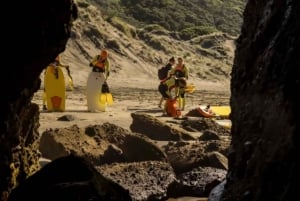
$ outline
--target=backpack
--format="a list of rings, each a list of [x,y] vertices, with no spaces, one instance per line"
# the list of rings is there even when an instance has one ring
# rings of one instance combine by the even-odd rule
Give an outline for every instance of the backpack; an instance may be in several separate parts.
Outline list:
[[[158,69],[158,76],[159,80],[163,80],[168,76],[168,72],[169,70],[167,66],[164,66]]]

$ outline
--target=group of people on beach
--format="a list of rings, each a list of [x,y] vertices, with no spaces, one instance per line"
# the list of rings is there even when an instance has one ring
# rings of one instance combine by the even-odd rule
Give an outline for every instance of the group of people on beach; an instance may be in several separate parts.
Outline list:
[[[185,108],[185,102],[186,104],[185,95],[186,91],[187,81],[189,77],[189,70],[185,64],[182,57],[177,57],[177,63],[175,57],[171,57],[168,62],[164,67],[168,71],[165,77],[161,79],[158,88],[158,90],[161,95],[158,106],[159,108],[163,108],[163,111],[166,115],[167,105],[167,100],[174,100],[177,102],[179,111],[183,111]],[[105,84],[110,74],[110,62],[108,56],[108,51],[104,48],[100,53],[93,57],[92,61],[89,64],[91,71],[88,78],[87,82],[87,86],[98,84],[95,87],[99,88],[98,93],[91,93],[94,97],[87,97],[87,103],[88,111],[97,111],[97,105],[95,100],[98,99],[98,94],[100,97],[101,91],[101,85]],[[59,56],[55,59],[54,64],[61,66],[67,66],[60,63]],[[68,74],[71,79],[70,71],[67,65]],[[95,77],[95,79],[90,79],[91,75]],[[95,90],[90,87],[86,90]],[[45,102],[43,105],[44,109],[46,109]],[[93,80],[97,80],[97,83],[93,81]]]
[[[189,70],[186,65],[185,65],[182,57],[178,57],[177,60],[177,64],[174,57],[171,57],[168,62],[164,68],[166,68],[168,72],[164,78],[160,80],[159,84],[158,89],[162,97],[161,98],[159,102],[158,107],[162,108],[162,105],[164,101],[163,109],[164,113],[167,113],[167,104],[168,100],[170,100],[178,102],[178,109],[182,112],[185,108],[186,101],[185,99],[185,95],[186,91],[187,81],[189,77]]]

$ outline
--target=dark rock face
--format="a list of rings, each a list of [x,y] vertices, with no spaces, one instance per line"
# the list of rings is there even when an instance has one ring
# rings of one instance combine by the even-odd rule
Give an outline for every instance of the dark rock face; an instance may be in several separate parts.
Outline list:
[[[111,180],[116,182],[125,189],[127,189],[130,195],[134,201],[156,200],[166,200],[170,185],[177,181],[176,176],[173,171],[173,168],[168,163],[160,161],[145,161],[141,162],[121,163],[117,163],[106,165],[98,166],[97,169],[102,175]]]
[[[37,129],[39,125],[38,121],[39,117],[39,111],[37,106],[31,103],[32,95],[40,88],[40,81],[39,76],[43,69],[61,52],[65,49],[66,42],[69,39],[72,21],[77,17],[77,10],[75,5],[72,0],[47,0],[43,1],[33,0],[27,1],[9,1],[3,2],[3,8],[14,8],[9,12],[5,12],[5,16],[2,16],[3,21],[2,28],[2,36],[6,41],[2,41],[3,55],[3,59],[7,61],[5,71],[2,72],[1,83],[5,88],[5,95],[1,96],[0,103],[0,131],[1,135],[0,144],[0,192],[1,200],[5,200],[13,187],[39,168],[38,157],[39,159],[38,146],[38,134]]]
[[[244,13],[244,22],[241,34],[238,40],[231,81],[231,105],[232,111],[231,115],[232,125],[232,149],[229,158],[229,170],[222,200],[230,201],[237,200],[292,200],[299,195],[296,191],[296,175],[299,168],[299,163],[297,163],[295,153],[299,152],[299,98],[300,84],[299,80],[300,74],[300,2],[296,0],[286,1],[277,0],[273,1],[269,0],[255,1],[249,0]]]
[[[176,174],[181,174],[190,171],[195,168],[200,167],[211,167],[223,169],[228,169],[222,165],[221,161],[225,160],[226,165],[227,163],[227,158],[222,154],[226,154],[229,143],[214,141],[206,141],[184,142],[180,142],[170,142],[166,145],[162,147],[162,148],[167,155],[169,160],[169,162],[172,166]],[[215,159],[220,155],[219,159]],[[214,150],[211,148],[214,147]]]
[[[177,176],[179,182],[177,183],[173,183],[174,186],[172,186],[168,189],[172,189],[171,190],[167,192],[170,194],[170,197],[191,196],[203,197],[207,197],[209,193],[212,189],[215,186],[221,183],[220,181],[224,180],[225,174],[226,176],[227,171],[210,167],[197,167],[199,168],[194,168],[192,171],[184,173],[181,174]]]
[[[133,122],[130,127],[130,128],[133,132],[142,133],[151,139],[156,140],[170,140],[174,141],[183,140],[196,140],[189,133],[184,130],[181,131],[177,129],[172,129],[171,127],[160,121],[158,119],[147,114],[139,113],[132,113],[131,116],[133,120]]]
[[[137,201],[154,200],[165,200],[169,196],[173,197],[184,196],[196,196],[201,197],[206,196],[211,189],[225,179],[228,164],[226,155],[230,143],[229,139],[200,141],[196,140],[170,142],[164,145],[162,141],[155,143],[147,137],[148,133],[134,133],[116,125],[107,122],[101,125],[89,125],[84,128],[80,128],[76,125],[65,128],[49,129],[42,133],[39,149],[42,156],[55,161],[62,157],[66,157],[71,154],[82,157],[95,167],[101,177],[115,182],[128,191],[133,200]],[[165,124],[165,127],[174,130],[173,133],[179,133],[183,129],[178,126]],[[162,123],[156,127],[150,124],[148,130],[158,130]],[[140,118],[148,119],[148,115],[140,115]],[[78,191],[85,190],[78,187]],[[63,175],[56,175],[57,178]],[[166,138],[162,134],[161,138]]]
[[[126,190],[116,183],[110,180],[105,178],[98,173],[89,162],[78,157],[72,155],[59,158],[48,164],[12,191],[8,200],[8,201],[29,200],[35,201],[42,200],[48,201],[59,200],[73,200],[114,201],[132,201],[128,190]]]
[[[160,149],[160,148],[148,139],[141,135],[135,134],[115,125],[109,123],[105,123],[101,125],[90,125],[84,128],[80,128],[76,125],[67,128],[57,129],[50,129],[42,133],[39,149],[43,157],[53,160],[63,156],[66,156],[72,153],[92,161],[94,165],[99,165],[126,162],[135,162],[151,160],[160,161],[167,161],[167,157]]]

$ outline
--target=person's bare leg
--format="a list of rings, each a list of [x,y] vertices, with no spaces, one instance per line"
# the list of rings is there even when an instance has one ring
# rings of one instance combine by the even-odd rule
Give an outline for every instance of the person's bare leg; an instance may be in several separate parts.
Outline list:
[[[163,116],[166,115],[168,115],[167,106],[168,108],[168,101],[164,99],[162,100],[165,100],[163,106],[164,104],[163,109]]]
[[[182,99],[182,104],[181,102],[182,106],[181,104],[181,110],[184,111],[185,109],[185,104],[186,100],[184,96]]]
[[[158,105],[159,108],[163,107],[162,106],[162,102],[163,104],[164,98],[162,96]]]

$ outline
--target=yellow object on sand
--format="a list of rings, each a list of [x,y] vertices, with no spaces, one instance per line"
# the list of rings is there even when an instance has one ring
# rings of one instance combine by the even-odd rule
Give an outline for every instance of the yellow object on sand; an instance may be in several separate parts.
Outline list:
[[[106,104],[106,93],[101,93],[100,96],[100,104]]]
[[[112,94],[110,93],[106,93],[106,101],[108,105],[112,105],[114,103]]]
[[[212,111],[214,113],[219,116],[226,118],[229,118],[230,112],[231,114],[231,110],[230,106],[210,106],[210,108]]]
[[[195,85],[194,84],[190,84],[185,87],[185,92],[189,93],[193,93],[195,90]]]
[[[103,104],[112,105],[114,101],[113,102],[113,97],[111,93],[101,93],[100,96],[100,103]]]

